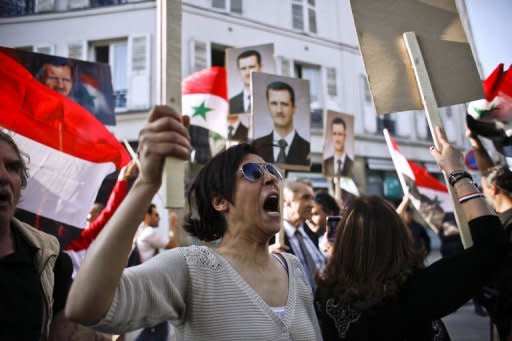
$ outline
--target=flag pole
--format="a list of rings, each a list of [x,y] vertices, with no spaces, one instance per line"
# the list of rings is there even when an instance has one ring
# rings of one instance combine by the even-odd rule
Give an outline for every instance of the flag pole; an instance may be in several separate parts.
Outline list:
[[[423,104],[429,127],[436,148],[440,146],[440,142],[435,131],[438,125],[441,129],[444,136],[445,132],[440,116],[437,103],[419,44],[415,32],[405,32],[403,37],[415,76],[419,91]],[[459,230],[464,248],[472,247],[473,243],[467,222],[459,203],[453,187],[449,185],[448,179],[448,175],[443,171],[444,178],[454,207],[454,214]]]
[[[395,156],[394,157],[393,147],[389,133],[389,131],[385,128],[384,127],[383,132],[388,149],[389,152],[392,159],[392,161],[395,166],[396,172],[403,191],[404,192],[404,196],[409,194],[409,189],[407,185],[404,177],[402,173],[398,171],[397,162]]]
[[[181,1],[175,0],[157,0],[157,78],[158,100],[160,104],[172,106],[175,111],[181,114],[181,14]],[[185,161],[171,157],[165,159],[163,178],[164,204],[167,208],[182,209],[185,205],[184,191],[185,177]]]

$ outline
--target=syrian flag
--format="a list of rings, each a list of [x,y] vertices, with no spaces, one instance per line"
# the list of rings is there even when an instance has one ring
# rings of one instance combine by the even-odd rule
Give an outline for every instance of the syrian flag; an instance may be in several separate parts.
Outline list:
[[[384,133],[390,154],[393,162],[404,193],[410,197],[413,205],[421,214],[427,223],[432,224],[437,227],[443,223],[446,213],[453,212],[453,207],[447,187],[440,181],[434,177],[424,168],[412,161],[407,159],[399,150],[398,146],[395,141],[389,134],[385,128]]]
[[[109,131],[89,112],[74,101],[52,90],[39,82],[21,65],[6,54],[0,51],[0,113],[0,126],[10,132],[21,150],[29,156],[28,166],[30,175],[27,186],[22,193],[18,208],[21,208],[21,217],[27,217],[27,212],[37,215],[27,222],[59,236],[63,232],[62,227],[82,228],[85,224],[87,215],[105,176],[128,163],[130,159],[129,154]],[[60,222],[57,232],[47,225],[53,222]]]
[[[485,99],[470,102],[468,106],[468,112],[474,119],[495,119],[502,122],[509,122],[512,118],[512,66],[506,71],[504,71],[504,65],[502,62],[483,82],[483,86],[485,95]]]
[[[227,91],[227,86],[226,69],[223,67],[211,67],[195,73],[191,75],[182,81],[182,110],[184,115],[190,116],[190,124],[208,129],[216,133],[225,138],[227,137],[227,117],[229,110]]]

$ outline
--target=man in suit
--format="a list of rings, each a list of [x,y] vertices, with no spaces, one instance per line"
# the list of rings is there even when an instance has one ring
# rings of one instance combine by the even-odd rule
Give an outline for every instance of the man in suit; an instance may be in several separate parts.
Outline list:
[[[230,115],[229,117],[228,115],[228,140],[233,140],[237,141],[246,142],[248,138],[248,128],[240,121],[239,117],[234,115]]]
[[[247,113],[251,111],[250,90],[250,74],[254,71],[258,72],[262,69],[261,58],[261,54],[255,50],[246,50],[239,55],[237,59],[237,66],[240,77],[243,83],[243,88],[241,92],[233,97],[229,99],[230,113],[232,114]]]
[[[293,88],[288,84],[281,81],[275,81],[268,85],[266,91],[267,106],[275,127],[269,134],[257,139],[253,141],[253,145],[265,161],[283,164],[301,165],[308,166],[310,163],[310,143],[300,136],[294,127],[294,115],[296,110],[295,101],[295,94]]]
[[[316,287],[314,279],[318,271],[323,268],[325,260],[317,245],[311,239],[306,231],[307,227],[306,220],[311,218],[314,194],[310,185],[303,181],[294,181],[286,180],[284,186],[284,203],[283,207],[285,242],[289,252],[297,256],[304,269],[308,281],[313,289]]]
[[[345,147],[346,135],[346,122],[341,118],[336,116],[331,123],[331,134],[334,151],[334,155],[328,158],[323,160],[324,173],[326,176],[331,177],[337,176],[352,177],[353,173],[353,161],[346,153]]]

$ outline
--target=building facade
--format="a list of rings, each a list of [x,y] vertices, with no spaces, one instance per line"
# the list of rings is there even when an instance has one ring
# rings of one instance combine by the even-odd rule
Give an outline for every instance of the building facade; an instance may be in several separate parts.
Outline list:
[[[358,44],[348,0],[185,0],[182,4],[182,77],[206,67],[224,64],[225,48],[273,43],[275,48],[275,62],[278,74],[310,80],[312,141],[312,173],[292,173],[292,176],[309,176],[317,187],[327,186],[321,175],[321,155],[324,111],[328,109],[355,115],[355,165],[356,181],[363,192],[399,199],[398,183],[381,130],[386,126],[395,137],[405,156],[425,165],[431,172],[439,172],[427,148],[432,142],[424,113],[420,111],[394,113],[384,116],[376,116]],[[0,6],[0,45],[32,51],[107,63],[111,65],[116,107],[117,126],[108,128],[120,139],[135,141],[151,106],[156,104],[156,2],[125,0],[5,0]],[[449,139],[460,147],[468,146],[464,132],[465,104],[440,109]]]

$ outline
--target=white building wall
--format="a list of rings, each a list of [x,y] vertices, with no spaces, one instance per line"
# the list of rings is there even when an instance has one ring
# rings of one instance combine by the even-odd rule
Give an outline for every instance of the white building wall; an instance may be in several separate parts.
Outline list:
[[[243,11],[241,15],[211,9],[211,0],[188,0],[183,3],[182,64],[183,77],[192,72],[192,56],[191,42],[199,41],[207,44],[207,64],[210,65],[210,48],[212,43],[235,47],[262,44],[271,42],[275,44],[276,63],[278,70],[280,58],[321,66],[323,108],[345,112],[356,116],[356,132],[358,139],[356,146],[356,155],[365,157],[388,158],[383,139],[377,129],[375,112],[371,104],[365,101],[364,70],[348,1],[328,0],[316,1],[318,34],[305,33],[292,29],[291,0],[271,0],[243,1]],[[11,47],[43,45],[52,45],[56,54],[66,56],[68,43],[125,38],[136,35],[147,35],[150,39],[150,83],[151,103],[155,104],[156,36],[156,2],[142,2],[101,8],[0,19],[0,44]],[[416,112],[396,113],[398,138],[407,155],[422,161],[433,161],[426,147],[430,142],[421,137],[420,130],[425,130],[424,115]],[[141,114],[123,113],[118,114],[118,125],[111,129],[119,139],[135,140],[146,116]],[[465,106],[458,106],[451,111],[451,115],[443,114],[450,138],[459,145],[466,144],[463,129]],[[336,68],[338,96],[328,97],[326,87],[326,67]],[[317,161],[321,148],[321,131],[313,133],[313,151]]]

